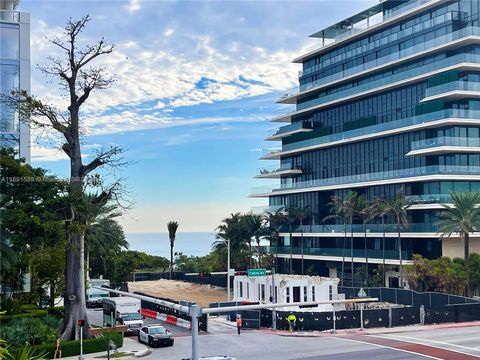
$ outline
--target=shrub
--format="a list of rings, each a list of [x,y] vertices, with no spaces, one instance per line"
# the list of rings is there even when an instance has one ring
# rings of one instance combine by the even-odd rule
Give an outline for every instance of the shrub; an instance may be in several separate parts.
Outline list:
[[[48,316],[43,318],[38,318],[26,317],[15,319],[11,319],[9,323],[5,325],[3,323],[0,329],[0,338],[4,339],[9,344],[17,347],[37,345],[53,341],[55,341],[59,324],[59,318]]]
[[[110,339],[116,344],[117,348],[123,346],[123,335],[120,333],[106,333],[96,338],[90,339],[85,339],[83,342],[83,353],[85,354],[99,352],[106,352]],[[62,357],[66,357],[79,355],[80,351],[80,343],[79,339],[74,341],[61,341]],[[34,346],[32,347],[36,353],[46,353],[46,358],[53,358],[55,352],[56,346],[55,342],[49,344]]]
[[[4,324],[14,319],[29,318],[33,318],[44,317],[48,315],[48,312],[45,310],[36,309],[34,310],[30,310],[27,312],[12,314],[10,315],[6,314],[0,315],[0,321]]]
[[[1,311],[5,311],[8,315],[12,314],[16,314],[21,312],[21,302],[15,299],[2,297],[1,301],[0,302],[0,309]]]
[[[61,307],[57,307],[49,308],[46,309],[49,315],[55,316],[61,318],[63,318],[64,314],[64,308],[62,305]]]

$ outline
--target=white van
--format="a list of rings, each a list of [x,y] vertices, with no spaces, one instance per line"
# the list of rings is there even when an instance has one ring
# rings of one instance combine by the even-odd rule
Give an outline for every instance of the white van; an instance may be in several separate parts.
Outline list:
[[[141,307],[141,303],[140,299],[124,296],[119,297],[103,298],[103,326],[112,327],[118,325],[127,325],[128,333],[138,334],[138,332],[143,325],[143,321],[140,313]]]
[[[102,306],[102,299],[110,296],[108,291],[100,290],[93,287],[100,287],[104,285],[110,286],[110,280],[106,279],[87,279],[86,300],[86,307]]]

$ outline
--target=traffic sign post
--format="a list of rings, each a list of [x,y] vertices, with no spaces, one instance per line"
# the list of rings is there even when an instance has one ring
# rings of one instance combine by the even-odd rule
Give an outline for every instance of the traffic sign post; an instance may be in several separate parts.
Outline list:
[[[83,327],[85,324],[85,320],[81,319],[80,319],[76,321],[79,328],[80,336],[80,349],[79,360],[83,360]]]
[[[247,276],[249,277],[266,276],[266,269],[248,269],[247,272]]]

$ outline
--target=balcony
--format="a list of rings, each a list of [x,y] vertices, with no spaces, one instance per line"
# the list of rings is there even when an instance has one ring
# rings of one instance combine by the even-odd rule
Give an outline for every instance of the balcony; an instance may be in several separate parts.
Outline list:
[[[342,81],[372,72],[388,66],[409,60],[416,57],[442,48],[449,47],[454,44],[463,42],[467,43],[478,42],[478,39],[472,38],[480,36],[480,27],[470,26],[445,35],[405,49],[368,62],[322,78],[304,85],[299,86],[295,95],[291,89],[278,101],[282,103],[296,103],[292,99],[305,93],[313,91],[332,84],[338,81]],[[317,65],[316,71],[321,69],[321,65]]]
[[[315,45],[314,47],[307,49],[307,53],[293,60],[293,62],[302,62],[306,59],[315,55],[333,44],[339,43],[345,40],[353,40],[354,35],[360,35],[371,31],[374,29],[380,29],[398,20],[416,12],[424,10],[439,3],[439,0],[434,1],[424,0],[412,0],[393,9],[389,9],[384,7],[387,2],[378,4],[327,28],[313,34],[310,36],[322,39],[321,45]],[[387,5],[391,5],[390,1]]]
[[[263,167],[258,169],[258,174],[254,178],[277,178],[303,174],[302,173],[302,170],[298,167],[287,164],[277,165],[269,167]]]
[[[416,195],[406,196],[405,198],[406,202],[407,202],[412,205],[435,204],[447,204],[451,203],[451,196],[448,194],[428,194],[424,195]]]
[[[12,22],[16,23],[20,22],[20,12],[16,11],[6,10],[0,10],[0,21],[8,22]]]
[[[411,151],[406,154],[406,156],[414,156],[437,155],[448,153],[480,153],[480,138],[456,137],[438,137],[416,141],[411,144]]]
[[[387,183],[393,183],[404,182],[409,178],[426,178],[424,177],[434,178],[439,175],[443,178],[447,179],[453,176],[457,179],[461,179],[461,175],[476,176],[480,179],[480,166],[453,166],[436,165],[421,167],[360,174],[347,176],[326,178],[307,181],[296,182],[277,184],[253,188],[250,197],[267,197],[282,194],[335,189],[378,185]]]
[[[351,253],[349,248],[344,249],[340,248],[315,248],[304,246],[303,252],[305,256],[337,257],[342,258],[345,253],[346,259],[350,259]],[[290,251],[292,250],[292,255],[301,255],[303,250],[299,247],[293,247],[291,250],[289,246],[278,247],[272,246],[262,246],[261,249],[262,253],[274,254],[278,252],[278,254],[290,255]],[[353,257],[356,258],[363,262],[366,254],[369,259],[383,259],[384,252],[381,250],[367,250],[367,255],[363,249],[353,249]],[[399,255],[398,251],[392,250],[385,250],[385,259],[395,260],[399,259],[398,255]],[[402,251],[402,260],[411,260],[413,256],[406,251]]]
[[[424,102],[439,99],[446,99],[453,100],[458,98],[462,98],[467,96],[476,98],[480,97],[480,82],[462,81],[455,81],[425,89],[426,90],[426,95],[421,102]]]
[[[329,224],[327,225],[312,225],[294,226],[292,229],[292,233],[296,233],[297,235],[303,231],[304,236],[309,236],[308,234],[314,233],[335,234],[343,236],[346,230],[348,236],[351,232],[362,235],[366,232],[368,234],[373,233],[382,235],[385,229],[385,233],[393,234],[397,236],[397,224],[386,224],[385,227],[381,224],[367,224],[365,228],[362,224],[355,224],[346,226],[342,224]],[[411,223],[406,226],[401,226],[401,233],[438,233],[438,228],[435,224],[415,223]],[[283,226],[280,232],[284,234],[288,234],[289,230],[288,226]]]
[[[407,131],[413,128],[420,128],[433,127],[442,120],[442,124],[449,123],[469,123],[468,119],[480,119],[480,110],[471,110],[447,109],[407,118],[383,123],[353,130],[341,132],[329,135],[293,143],[284,145],[281,150],[276,150],[263,155],[260,159],[279,159],[284,155],[288,155],[308,149],[326,147],[354,141],[365,140],[369,138],[384,136]]]
[[[273,121],[290,121],[294,115],[298,115],[308,111],[317,110],[333,103],[342,102],[366,95],[373,92],[377,92],[407,84],[413,82],[428,78],[433,75],[453,66],[461,67],[462,63],[468,63],[472,64],[478,69],[480,61],[480,55],[470,54],[457,54],[413,69],[397,73],[366,83],[337,92],[330,94],[298,104],[295,110],[283,114],[283,115],[274,117]],[[421,101],[426,101],[432,98],[428,96]],[[476,28],[478,35],[480,37],[480,28]],[[446,90],[440,89],[444,92]]]
[[[268,140],[280,140],[284,137],[292,135],[297,133],[304,132],[309,132],[313,130],[312,123],[310,122],[299,121],[279,128],[275,133],[265,139]]]
[[[279,211],[281,211],[285,209],[285,205],[272,205],[270,206],[260,206],[252,207],[251,210],[253,214],[255,214],[259,215],[268,213],[273,214]]]

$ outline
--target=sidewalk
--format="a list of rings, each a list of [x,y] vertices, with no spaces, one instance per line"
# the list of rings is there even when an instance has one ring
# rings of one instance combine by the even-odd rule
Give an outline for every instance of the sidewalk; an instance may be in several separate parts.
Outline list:
[[[128,337],[124,338],[124,343],[122,347],[118,349],[118,353],[134,353],[130,356],[121,357],[120,359],[132,359],[136,357],[146,356],[151,353],[151,350],[146,346],[137,342],[137,341]],[[103,350],[103,352],[84,354],[83,357],[84,360],[90,360],[97,359],[101,357],[106,359],[107,352]],[[78,360],[78,355],[74,356],[62,358],[64,360]],[[110,352],[111,356],[114,352]]]

